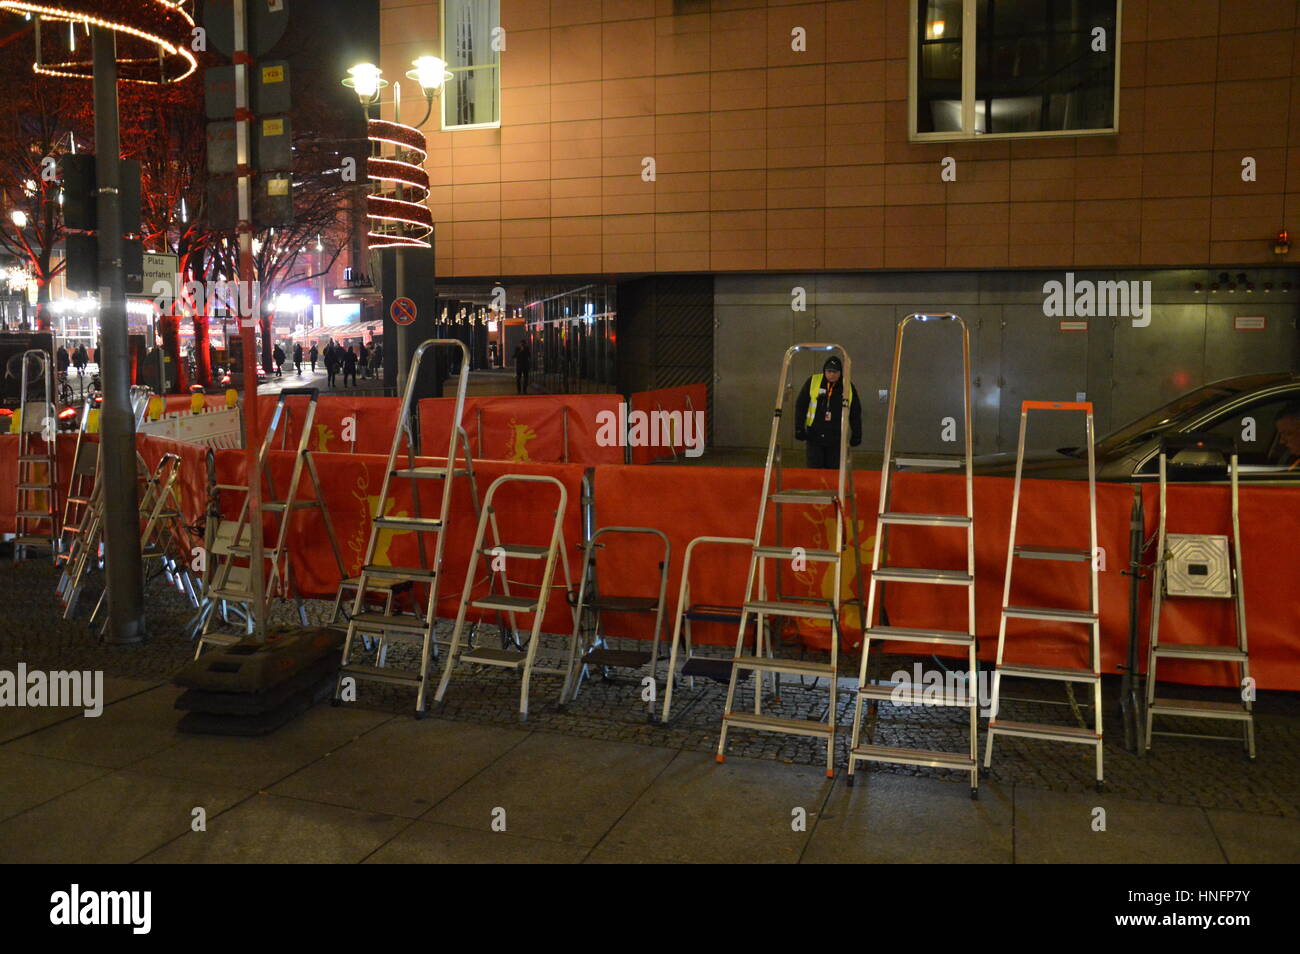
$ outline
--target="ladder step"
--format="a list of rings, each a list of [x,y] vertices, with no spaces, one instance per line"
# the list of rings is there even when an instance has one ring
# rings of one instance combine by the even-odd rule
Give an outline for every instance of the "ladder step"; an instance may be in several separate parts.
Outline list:
[[[1002,676],[1007,676],[1073,682],[1094,683],[1100,682],[1100,676],[1087,669],[1079,668],[1045,666],[1033,664],[1004,664],[997,669]]]
[[[994,720],[989,723],[988,728],[989,733],[1049,740],[1099,745],[1103,739],[1094,730],[1070,726]]]
[[[862,745],[850,751],[850,760],[857,760],[925,766],[970,771],[976,767],[976,761],[967,753],[959,753],[870,745]]]
[[[48,511],[24,510],[16,511],[16,517],[21,519],[44,520],[53,520],[53,513]]]
[[[485,556],[491,557],[498,555],[497,550],[501,551],[506,558],[527,559],[541,559],[547,556],[550,548],[543,546],[539,546],[516,544],[500,544],[495,547],[484,547],[480,552]]]
[[[1087,562],[1091,557],[1091,553],[1086,549],[1067,548],[1047,546],[1025,545],[1016,545],[1014,549],[1015,556],[1026,559],[1048,560],[1072,562]]]
[[[1019,618],[1082,623],[1091,624],[1097,621],[1097,614],[1083,610],[1057,609],[1041,607],[1007,606],[1002,613],[1009,618]]]
[[[824,603],[807,603],[787,601],[752,601],[744,603],[744,609],[752,613],[762,613],[766,615],[796,617],[833,619],[836,615],[833,607]]]
[[[86,507],[90,502],[90,498],[73,496],[66,499],[68,503]]]
[[[769,493],[769,500],[775,503],[784,504],[796,504],[821,505],[835,503],[837,499],[836,491],[827,489],[788,489]]]
[[[808,720],[783,718],[767,715],[742,712],[724,713],[724,721],[734,727],[789,734],[825,738],[830,738],[835,727],[831,724]]]
[[[637,669],[641,668],[649,663],[652,657],[651,653],[634,650],[621,650],[597,647],[589,651],[582,659],[584,664],[595,666]]]
[[[951,585],[970,585],[973,581],[972,575],[963,570],[882,567],[872,572],[873,579],[884,581],[923,583]]]
[[[957,631],[891,626],[876,626],[867,628],[866,635],[868,639],[933,643],[951,645],[968,645],[974,641],[974,635]]]
[[[609,612],[655,612],[659,606],[659,600],[649,597],[611,596],[599,596],[585,602],[585,606],[593,610]]]
[[[972,523],[972,518],[965,515],[949,514],[926,514],[918,513],[886,512],[880,514],[878,519],[882,524],[959,527],[969,527]]]
[[[753,553],[759,557],[774,559],[794,559],[793,547],[763,546],[753,547]],[[838,555],[835,551],[815,549],[803,549],[803,558],[810,562],[828,562],[835,563],[838,559]]]
[[[312,509],[320,507],[319,503],[315,501],[301,500],[294,500],[290,508],[288,502],[282,501],[267,501],[262,504],[262,508],[263,512],[274,513],[282,513],[289,509],[295,510]]]
[[[368,565],[363,568],[363,573],[368,577],[379,577],[399,581],[408,581],[430,582],[437,576],[436,571],[430,569],[379,565]]]
[[[530,597],[519,597],[500,595],[492,595],[471,602],[469,606],[477,608],[529,613],[536,612],[538,608],[538,602],[536,598]]]
[[[495,666],[512,669],[517,669],[523,666],[527,658],[526,653],[516,651],[478,647],[461,652],[458,662]]]
[[[818,676],[833,678],[835,674],[835,668],[829,664],[815,661],[784,658],[772,658],[757,656],[742,656],[732,661],[735,667],[744,670]]]
[[[49,538],[36,536],[25,535],[15,536],[13,541],[14,545],[27,547],[36,546],[53,547],[53,543]]]
[[[385,683],[407,685],[418,685],[422,680],[422,676],[418,673],[357,664],[340,667],[342,672],[363,679]]]
[[[708,678],[721,683],[727,683],[731,675],[733,659],[727,658],[689,657],[681,668],[681,676],[686,677],[695,677]],[[737,682],[742,682],[750,678],[750,672],[742,671],[737,677]]]
[[[1150,708],[1151,712],[1158,715],[1166,715],[1209,718],[1232,719],[1247,721],[1253,719],[1253,714],[1245,709],[1242,703],[1180,699],[1167,699],[1157,697]]]
[[[52,458],[46,455],[20,455],[18,459],[20,463],[47,463],[51,462]]]
[[[1234,646],[1195,645],[1187,644],[1156,644],[1155,655],[1160,658],[1170,658],[1215,661],[1244,662],[1248,659],[1247,653]]]
[[[977,703],[974,693],[970,693],[965,702],[959,703],[946,702],[946,692],[940,692],[937,700],[932,688],[927,698],[925,686],[901,686],[890,683],[861,686],[858,690],[858,695],[870,699],[904,705],[932,707],[939,706],[952,706],[962,708],[974,707]]]
[[[229,602],[243,603],[252,601],[253,593],[236,585],[210,586],[207,593],[209,599],[217,599]]]
[[[441,519],[435,518],[411,517],[377,517],[372,521],[375,526],[386,529],[407,530],[421,532],[441,532],[443,525]]]
[[[447,468],[443,467],[427,466],[395,470],[391,472],[394,477],[412,479],[445,479],[447,475]],[[470,472],[466,469],[456,469],[453,475],[458,477],[463,476],[468,477]]]
[[[687,608],[683,618],[691,621],[706,622],[719,622],[733,624],[739,624],[742,613],[742,607],[705,604],[695,604]]]
[[[893,457],[893,462],[896,466],[905,467],[923,467],[941,469],[955,469],[965,467],[966,457],[962,455],[922,454],[900,454]]]
[[[350,621],[355,628],[369,631],[400,630],[405,631],[424,632],[430,628],[431,623],[422,617],[410,616],[387,615],[383,613],[363,612],[353,616]]]
[[[399,584],[402,581],[381,578],[379,579],[367,579],[366,590],[388,590]],[[349,588],[354,589],[361,585],[361,577],[353,577],[342,580],[340,584],[341,588]]]
[[[50,484],[38,483],[25,483],[19,482],[16,488],[21,491],[38,492],[48,492],[53,489]],[[71,501],[75,502],[78,498],[67,498]]]

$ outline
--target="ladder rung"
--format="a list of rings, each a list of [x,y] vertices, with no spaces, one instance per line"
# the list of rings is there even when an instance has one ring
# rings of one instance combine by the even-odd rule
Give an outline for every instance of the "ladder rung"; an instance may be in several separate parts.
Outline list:
[[[442,528],[442,520],[437,518],[409,517],[376,517],[373,521],[374,525],[381,528],[408,530],[423,532],[439,532]]]
[[[479,647],[461,652],[458,662],[495,666],[512,669],[517,669],[525,664],[527,657],[525,653],[516,651]]]
[[[596,647],[589,651],[582,659],[583,664],[595,666],[638,669],[649,663],[652,657],[652,653],[635,650],[621,650],[602,647]]]
[[[829,738],[832,734],[834,726],[830,724],[808,720],[783,718],[767,715],[742,712],[733,712],[724,714],[724,720],[735,727],[806,736]]]
[[[610,595],[596,597],[585,601],[584,605],[589,609],[607,612],[639,612],[644,613],[655,612],[659,606],[659,601],[651,597],[639,597]]]
[[[366,590],[389,590],[401,581],[384,579],[367,579]],[[359,586],[361,581],[359,576],[342,580],[340,584],[341,588],[355,588]]]
[[[727,682],[730,678],[733,660],[729,658],[701,657],[688,657],[681,669],[681,676],[686,677],[696,677],[709,678],[719,682]],[[743,681],[750,678],[750,672],[744,671],[738,677],[738,681]]]
[[[22,510],[16,512],[16,517],[21,519],[42,520],[53,520],[53,513],[48,511]]]
[[[495,547],[484,547],[480,552],[484,555],[489,557],[497,555],[498,548],[506,558],[528,559],[540,559],[547,556],[550,548],[542,546],[515,544],[500,544]]]
[[[397,630],[423,632],[430,628],[431,623],[422,617],[389,615],[382,613],[364,612],[352,616],[350,622],[356,628],[370,631]]]
[[[969,516],[953,514],[927,514],[917,513],[887,512],[879,514],[879,521],[884,524],[957,527],[970,527],[973,521]]]
[[[1097,614],[1083,610],[1059,609],[1040,607],[1008,606],[1003,611],[1005,617],[1083,623],[1091,624],[1097,621]]]
[[[974,641],[974,635],[957,631],[893,626],[877,626],[866,629],[867,639],[875,639],[895,641],[921,642],[954,645],[968,645]]]
[[[1074,562],[1087,562],[1091,556],[1090,551],[1084,549],[1029,545],[1018,545],[1013,549],[1016,556],[1026,559],[1048,560]]]
[[[48,463],[52,462],[52,457],[45,455],[20,455],[18,459],[20,463]]]
[[[48,538],[28,535],[16,536],[13,541],[14,545],[27,547],[34,546],[54,547],[53,541]]]
[[[946,702],[946,693],[939,692],[940,699],[936,699],[933,689],[926,696],[927,686],[902,686],[891,683],[885,684],[872,684],[859,687],[858,694],[863,697],[903,705],[932,707],[943,706],[966,708],[976,705],[975,693],[968,693],[966,701],[959,703]]]
[[[832,619],[836,615],[833,607],[824,603],[806,603],[786,601],[753,601],[744,603],[744,609],[752,613],[762,613],[766,615],[796,617]]]
[[[1155,655],[1161,658],[1175,658],[1196,660],[1242,662],[1247,660],[1247,653],[1236,647],[1207,645],[1175,644],[1156,644]]]
[[[1088,669],[1064,667],[1056,667],[1033,664],[1004,664],[997,669],[1002,676],[1007,676],[1073,682],[1095,683],[1100,681],[1100,676]]]
[[[929,467],[939,469],[957,469],[965,466],[966,459],[965,455],[952,455],[930,454],[923,455],[907,454],[900,454],[893,457],[893,462],[896,466],[907,467]]]
[[[775,503],[786,504],[806,504],[810,505],[835,503],[837,499],[837,492],[827,489],[787,489],[769,493],[769,500]]]
[[[1208,718],[1234,719],[1245,721],[1253,720],[1253,714],[1245,709],[1242,703],[1177,699],[1156,698],[1150,708],[1152,714]]]
[[[269,501],[262,504],[262,510],[266,512],[283,513],[287,508],[287,502],[283,501]],[[316,501],[302,500],[296,500],[292,502],[291,509],[294,510],[311,509],[320,507],[320,503]]]
[[[763,546],[753,547],[754,554],[764,558],[779,559],[794,559],[793,547]],[[809,562],[835,562],[839,559],[836,551],[816,549],[803,549],[802,557]]]
[[[988,729],[990,733],[1049,740],[1099,745],[1103,739],[1094,730],[1070,726],[1006,721],[997,720],[989,723]]]
[[[226,601],[239,603],[252,601],[254,595],[249,591],[236,586],[228,585],[223,587],[209,587],[207,594],[210,599],[218,599]]]
[[[733,659],[733,665],[737,668],[745,670],[831,677],[835,677],[835,668],[829,664],[815,661],[784,658],[775,658],[748,656]]]
[[[391,474],[396,477],[411,479],[445,479],[447,475],[447,468],[441,467],[428,466],[394,470]],[[469,471],[465,469],[458,469],[454,472],[454,476],[469,476]]]
[[[850,751],[850,759],[964,770],[969,771],[975,768],[977,762],[967,753],[959,753],[869,745],[862,745]]]
[[[538,610],[538,599],[531,597],[520,597],[500,595],[492,595],[471,602],[470,606],[477,608],[498,610],[510,612],[517,612],[532,613]]]
[[[412,684],[417,685],[422,681],[422,676],[418,673],[357,664],[340,667],[342,672],[366,680],[395,684],[408,685]]]
[[[375,576],[400,581],[406,580],[424,582],[431,582],[436,576],[436,571],[428,569],[381,565],[368,565],[362,570],[367,577]]]
[[[90,504],[90,498],[80,497],[67,497],[67,503],[83,506]]]
[[[952,585],[970,585],[973,581],[972,575],[963,570],[890,567],[881,567],[873,572],[873,578],[882,581],[907,582]]]
[[[50,484],[30,483],[20,483],[16,486],[18,490],[32,492],[49,492],[54,489]],[[67,498],[71,501],[75,501],[77,498]]]

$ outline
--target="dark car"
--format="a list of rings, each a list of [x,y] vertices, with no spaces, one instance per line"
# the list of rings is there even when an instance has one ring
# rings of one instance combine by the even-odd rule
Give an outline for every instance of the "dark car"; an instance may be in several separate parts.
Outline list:
[[[1277,372],[1224,379],[1190,391],[1166,405],[1099,439],[1094,447],[1098,480],[1113,481],[1155,480],[1158,476],[1159,443],[1162,436],[1204,431],[1231,437],[1237,449],[1241,479],[1300,479],[1300,469],[1280,440],[1274,423],[1279,412],[1300,402],[1300,374]],[[1087,479],[1087,455],[1084,447],[1061,447],[1054,453],[1026,455],[1024,476],[1065,479]],[[975,460],[976,473],[988,475],[1014,475],[1015,454],[984,455]]]

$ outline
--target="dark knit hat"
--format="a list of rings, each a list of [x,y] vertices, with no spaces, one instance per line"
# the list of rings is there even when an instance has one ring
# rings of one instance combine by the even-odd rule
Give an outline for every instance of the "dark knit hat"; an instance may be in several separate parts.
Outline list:
[[[830,371],[834,371],[842,373],[843,369],[841,359],[835,356],[832,356],[827,359],[823,367],[823,372]]]

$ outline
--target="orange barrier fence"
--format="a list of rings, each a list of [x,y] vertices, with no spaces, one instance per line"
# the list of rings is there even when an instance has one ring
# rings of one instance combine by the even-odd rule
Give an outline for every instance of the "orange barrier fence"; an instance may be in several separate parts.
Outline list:
[[[677,594],[683,552],[690,539],[704,535],[752,537],[763,475],[755,468],[599,467],[595,483],[596,526],[654,526],[668,534],[673,548],[669,593]],[[1289,543],[1300,537],[1300,488],[1243,487],[1241,491],[1243,566],[1252,673],[1261,689],[1300,689],[1300,602],[1294,598],[1294,581],[1300,577],[1300,553]],[[1129,517],[1133,494],[1131,485],[1102,484],[1097,486],[1102,668],[1113,674],[1126,659],[1129,633]],[[1012,480],[992,477],[975,479],[976,603],[981,658],[994,659],[1007,554]],[[1079,481],[1026,481],[1022,492],[1019,541],[1087,548],[1087,485]],[[883,602],[891,625],[965,630],[965,589],[888,583]],[[1012,603],[1085,609],[1088,599],[1088,573],[1082,564],[1021,560],[1013,578]],[[1014,620],[1008,624],[1008,659],[1047,665],[1088,665],[1083,627]],[[934,569],[966,568],[965,538],[957,529],[903,526],[891,531],[888,564]],[[693,602],[735,605],[743,600],[749,556],[744,547],[714,547],[698,551],[691,579]],[[1182,642],[1230,642],[1232,630],[1227,601],[1167,601],[1162,638]],[[602,593],[653,596],[654,549],[649,540],[627,540],[615,558],[597,561]],[[899,511],[958,512],[964,509],[963,479],[949,475],[899,474],[894,485],[894,504]],[[1227,488],[1178,486],[1170,490],[1170,511],[1216,515],[1188,532],[1227,532]],[[834,527],[831,507],[788,508],[784,540],[812,549],[829,547]],[[856,538],[867,582],[874,541],[879,472],[856,474],[859,525]],[[802,572],[782,569],[786,593],[830,598],[832,567],[810,562]],[[1233,684],[1228,666],[1171,663],[1161,671],[1162,678],[1203,685]],[[648,627],[637,617],[610,614],[606,623],[612,635],[648,637]],[[698,642],[735,644],[735,627],[697,623],[692,632]],[[787,486],[830,486],[834,472],[788,471]],[[1140,665],[1144,666],[1150,607],[1149,573],[1139,604]],[[812,620],[799,620],[797,629],[804,644],[824,648],[829,635]],[[1143,487],[1147,536],[1154,534],[1158,489]],[[856,608],[845,608],[842,618],[846,641],[852,642],[858,621]],[[852,558],[844,559],[841,589],[846,598],[853,587]],[[890,651],[936,652],[935,646],[891,644]]]
[[[632,416],[639,411],[651,416],[643,424],[646,428],[646,438],[632,441],[631,463],[646,464],[684,454],[688,449],[688,437],[702,449],[708,431],[703,427],[696,427],[694,419],[688,423],[685,417],[689,414],[705,415],[707,411],[707,384],[701,383],[691,385],[631,393],[628,413],[630,428],[640,423]],[[654,416],[656,412],[669,416],[662,418]]]
[[[16,533],[18,458],[20,434],[0,434],[0,533]],[[68,481],[72,471],[76,444],[76,433],[57,435],[57,475],[58,479],[56,512],[61,518],[66,500]]]
[[[371,515],[379,505],[387,459],[385,455],[313,454],[343,562],[344,575],[351,578],[360,572],[371,530]],[[288,547],[294,584],[303,597],[333,599],[340,579],[319,510],[301,510],[293,513]],[[497,518],[504,543],[546,545],[557,495],[551,488],[540,490],[530,484],[502,490],[497,499]],[[453,511],[447,538],[440,591],[439,616],[455,618],[477,525],[467,481],[458,478],[453,493]],[[568,493],[564,527],[572,572],[578,573],[581,537],[581,465],[524,464],[496,461],[474,461],[480,499],[494,479],[506,473],[543,474],[561,479]],[[385,565],[419,567],[419,538],[424,537],[429,557],[433,556],[433,535],[397,530],[380,534],[374,562]],[[240,451],[224,450],[215,453],[219,483],[243,485],[246,460]],[[526,594],[541,581],[542,561],[510,561],[509,579],[522,585],[515,595]],[[285,494],[293,467],[293,452],[272,452],[270,467],[277,491]],[[386,512],[389,517],[414,514],[409,480],[394,481],[393,501]],[[572,623],[564,600],[557,596],[543,620],[547,631],[571,632]],[[440,507],[442,487],[440,481],[424,481],[420,490],[420,514],[436,515]],[[222,512],[232,519],[239,508],[239,495],[228,491],[222,499]],[[298,498],[310,495],[311,483],[304,472]],[[268,520],[264,535],[268,544],[274,541],[274,520]],[[486,592],[487,575],[483,571],[475,596]],[[437,462],[432,458],[420,458],[425,465]],[[495,613],[485,612],[484,617],[495,621]],[[556,584],[563,580],[557,565]]]
[[[399,399],[389,397],[367,397],[329,394],[319,397],[307,447],[312,451],[386,455],[389,451],[399,409]],[[280,425],[273,445],[275,449],[297,449],[306,415],[307,399],[290,397],[286,401],[287,422]],[[270,422],[277,395],[260,395],[258,407],[263,436]]]
[[[466,397],[463,422],[474,458],[519,462],[564,462],[590,465],[620,463],[624,460],[623,446],[616,441],[608,441],[609,431],[602,431],[602,424],[609,419],[617,421],[621,398],[615,394],[561,395]],[[448,430],[454,398],[421,399],[419,408],[423,449],[427,452],[442,453],[449,440]]]

